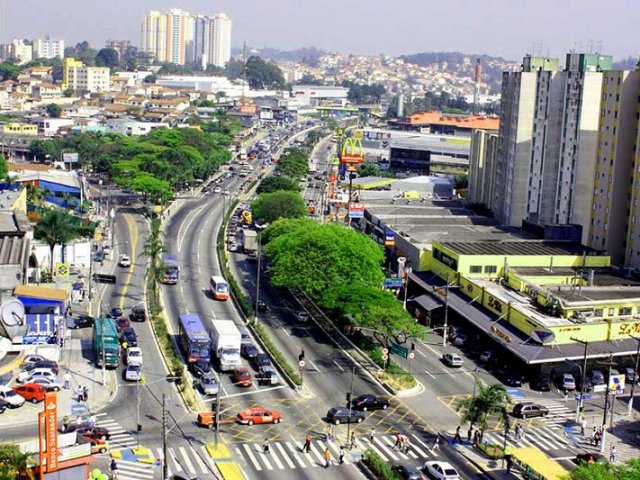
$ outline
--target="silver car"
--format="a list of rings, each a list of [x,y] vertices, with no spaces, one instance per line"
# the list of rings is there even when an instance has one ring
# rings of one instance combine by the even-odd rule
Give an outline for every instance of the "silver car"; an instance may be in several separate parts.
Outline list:
[[[215,378],[211,374],[206,374],[201,377],[196,382],[196,384],[200,389],[203,394],[208,396],[217,395],[219,392],[219,385]]]
[[[138,381],[142,380],[142,369],[140,365],[128,365],[125,371],[125,379],[128,381]]]
[[[39,375],[33,377],[29,383],[38,384],[44,386],[47,391],[52,391],[59,392],[63,387],[63,383],[59,381],[55,378],[53,378],[46,376]]]

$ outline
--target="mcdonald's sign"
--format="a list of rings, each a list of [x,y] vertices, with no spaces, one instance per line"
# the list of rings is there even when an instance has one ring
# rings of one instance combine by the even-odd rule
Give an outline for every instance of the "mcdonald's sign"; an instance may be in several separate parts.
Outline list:
[[[342,149],[340,157],[340,162],[344,164],[359,164],[364,162],[364,153],[361,139],[349,137],[344,140]]]

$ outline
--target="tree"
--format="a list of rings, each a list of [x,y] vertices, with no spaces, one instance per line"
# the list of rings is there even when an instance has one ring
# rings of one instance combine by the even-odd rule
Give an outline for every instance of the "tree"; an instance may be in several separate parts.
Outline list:
[[[95,58],[95,62],[96,66],[103,67],[113,68],[118,66],[119,62],[119,56],[118,52],[114,49],[110,48],[102,48],[97,54]]]
[[[4,179],[8,178],[9,174],[8,165],[7,161],[4,155],[0,155],[0,179]]]
[[[86,41],[76,43],[75,47],[69,47],[65,48],[64,54],[65,58],[71,57],[84,63],[85,65],[92,66],[95,64],[95,58],[97,53],[95,49],[91,48],[90,44]]]
[[[40,161],[51,161],[60,160],[62,151],[60,143],[57,139],[52,139],[48,140],[33,140],[30,145],[30,155]]]
[[[149,196],[154,201],[162,201],[166,200],[171,196],[172,192],[169,182],[157,178],[147,173],[139,173],[131,182],[131,190],[144,193],[145,197]]]
[[[252,204],[253,217],[264,221],[270,223],[281,218],[301,218],[307,215],[307,210],[304,200],[298,192],[280,190],[270,193],[261,193]]]
[[[500,384],[496,384],[485,386],[478,383],[477,387],[478,391],[476,396],[465,398],[458,409],[463,410],[462,422],[469,422],[471,427],[479,424],[482,437],[487,427],[489,418],[496,415],[507,426],[509,421],[507,407],[510,402],[510,397],[504,385]]]
[[[16,65],[15,62],[9,60],[2,63],[0,63],[0,81],[12,80],[16,80],[20,72],[20,66]]]
[[[259,185],[257,189],[257,194],[267,193],[271,193],[277,191],[290,191],[299,192],[300,190],[299,184],[296,180],[284,177],[269,176],[263,180]]]
[[[277,286],[299,288],[318,301],[326,290],[341,285],[361,285],[379,288],[383,280],[381,265],[384,259],[383,249],[368,237],[342,225],[334,224],[321,225],[309,220],[301,221],[289,221],[284,222],[278,221],[268,227],[263,234],[266,242],[264,249],[266,254],[272,262],[271,277],[272,283]]]
[[[31,453],[22,453],[16,444],[0,444],[0,480],[10,480],[23,479],[34,480],[35,478],[31,467],[35,462]]]
[[[281,156],[278,162],[277,171],[283,175],[297,179],[301,177],[305,177],[309,171],[309,165],[308,156],[299,149],[291,149]]]
[[[595,463],[589,464],[585,462],[580,462],[578,466],[568,475],[568,480],[609,480],[613,479],[620,480],[635,480],[640,478],[640,459],[631,459],[622,464],[604,463]]]
[[[251,88],[256,89],[273,89],[271,88],[281,89],[285,87],[285,80],[282,72],[275,62],[266,62],[258,56],[252,56],[247,60],[245,69],[247,80]]]
[[[56,245],[61,245],[62,249],[62,262],[64,262],[64,248],[70,241],[78,237],[78,230],[76,225],[73,221],[73,216],[57,209],[48,209],[43,212],[36,226],[34,233],[35,238],[43,241],[49,245],[50,249],[50,262],[51,272],[53,275],[54,269],[54,249]]]
[[[47,114],[50,118],[60,118],[62,111],[61,107],[57,104],[51,103],[46,106],[46,110]]]
[[[143,248],[143,253],[150,258],[150,273],[153,280],[154,287],[153,290],[155,296],[157,293],[157,283],[161,280],[162,272],[162,267],[160,263],[160,255],[167,250],[166,249],[163,244],[161,231],[160,229],[161,225],[160,218],[154,217],[151,222],[151,228],[150,233],[145,242]]]
[[[358,166],[358,175],[362,177],[371,176],[380,176],[381,172],[380,173],[380,168],[376,165],[372,163],[363,163]]]

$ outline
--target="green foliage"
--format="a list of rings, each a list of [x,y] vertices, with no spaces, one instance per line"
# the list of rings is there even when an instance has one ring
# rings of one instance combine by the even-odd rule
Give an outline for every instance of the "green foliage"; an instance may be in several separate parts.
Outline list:
[[[35,158],[39,161],[46,161],[44,160],[52,161],[61,160],[62,156],[62,150],[60,141],[56,139],[41,140],[33,140],[30,145],[30,156]]]
[[[317,300],[330,288],[342,285],[360,285],[378,287],[382,284],[383,275],[380,267],[384,258],[382,249],[369,238],[349,228],[335,224],[321,225],[308,220],[303,222],[271,225],[265,232],[268,242],[263,249],[273,263],[271,279],[275,286],[298,288]],[[277,236],[272,236],[271,229],[279,229],[281,233]],[[317,272],[324,272],[320,277]]]
[[[505,456],[503,447],[496,444],[481,443],[476,446],[483,454],[489,458],[494,460],[501,459]]]
[[[462,175],[456,175],[454,178],[454,188],[459,190],[460,189],[464,189],[468,188],[468,175],[464,175],[460,174]]]
[[[0,480],[10,480],[23,479],[34,480],[35,478],[31,467],[35,462],[31,453],[22,453],[16,444],[4,443],[0,445]]]
[[[261,193],[252,203],[252,210],[254,218],[270,223],[281,218],[301,218],[307,215],[306,205],[303,198],[298,192],[280,190],[270,193]]]
[[[160,281],[162,273],[162,268],[160,256],[166,249],[162,240],[161,225],[160,218],[154,217],[151,221],[151,228],[150,233],[143,246],[143,253],[150,258],[149,275],[154,283],[154,291],[157,291],[157,283]]]
[[[636,480],[640,478],[640,459],[631,459],[622,464],[598,463],[588,464],[582,461],[566,478],[569,480]]]
[[[8,177],[8,164],[6,159],[4,155],[0,155],[0,180],[5,179]]]
[[[277,171],[283,175],[293,178],[298,179],[307,175],[309,171],[309,166],[308,155],[300,149],[289,149],[279,159],[277,167]]]
[[[57,104],[51,103],[46,106],[46,111],[47,115],[51,118],[60,118],[62,111],[61,107]]]
[[[366,85],[361,85],[351,81],[344,80],[341,85],[341,86],[349,88],[348,99],[355,104],[366,104],[379,103],[383,95],[387,94],[384,86],[380,84]]]
[[[20,66],[16,65],[13,61],[9,60],[2,63],[0,63],[0,81],[11,80],[16,80],[20,72]]]
[[[376,176],[376,177],[381,175],[380,168],[376,165],[372,163],[363,163],[358,166],[358,175],[362,177],[372,176]]]
[[[277,191],[288,191],[299,192],[300,190],[299,184],[296,180],[284,177],[269,176],[263,180],[260,184],[257,189],[257,194],[267,193],[271,193]]]
[[[114,49],[110,48],[102,48],[97,54],[95,58],[95,62],[96,66],[100,67],[104,67],[113,68],[118,66],[119,62],[119,56],[118,52]]]
[[[509,395],[503,384],[496,384],[485,386],[478,383],[476,396],[465,398],[460,405],[459,410],[463,411],[462,422],[469,422],[472,426],[478,424],[482,433],[486,430],[489,418],[496,415],[506,425],[509,419],[507,409],[510,399]]]
[[[366,449],[363,456],[363,461],[365,464],[371,471],[378,480],[400,480],[400,477],[393,470],[390,464],[384,460],[372,449]]]
[[[70,46],[65,48],[64,54],[65,58],[72,57],[77,60],[82,61],[85,65],[90,66],[95,65],[95,58],[97,53],[95,49],[91,48],[90,44],[86,41],[77,43],[74,48]]]
[[[51,254],[50,257],[50,272],[54,271],[54,263],[53,252],[56,245],[62,245],[64,255],[64,246],[79,236],[78,228],[73,216],[60,210],[54,209],[45,209],[42,214],[36,226],[34,233],[35,238],[41,240],[49,245]]]
[[[282,72],[274,61],[266,62],[258,56],[250,56],[247,60],[245,69],[247,81],[252,89],[281,89],[285,87],[285,80]]]
[[[152,201],[165,201],[169,199],[171,195],[171,187],[169,182],[159,179],[147,173],[140,173],[135,176],[131,182],[131,189],[135,191],[144,193],[145,197],[149,196]]]

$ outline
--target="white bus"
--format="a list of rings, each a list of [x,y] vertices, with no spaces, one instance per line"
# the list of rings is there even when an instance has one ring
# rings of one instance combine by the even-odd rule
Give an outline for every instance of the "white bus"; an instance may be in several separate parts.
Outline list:
[[[210,288],[213,298],[217,300],[227,300],[229,296],[229,289],[228,284],[225,279],[221,276],[212,276],[210,279]]]

